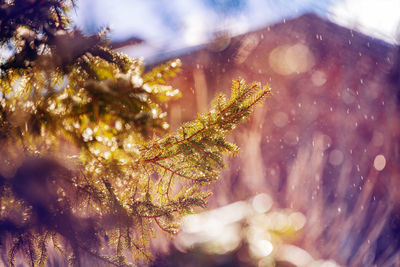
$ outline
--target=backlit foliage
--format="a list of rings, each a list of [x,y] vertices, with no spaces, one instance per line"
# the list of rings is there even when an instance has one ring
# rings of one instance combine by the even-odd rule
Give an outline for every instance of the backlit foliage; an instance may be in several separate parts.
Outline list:
[[[1,61],[0,100],[0,148],[2,169],[0,167],[0,230],[1,246],[7,251],[9,263],[12,267],[20,256],[31,266],[44,266],[48,259],[49,250],[64,254],[71,265],[82,265],[81,259],[89,257],[109,265],[124,266],[139,259],[151,259],[148,247],[156,226],[169,234],[177,233],[181,216],[192,213],[194,207],[204,207],[211,193],[207,191],[207,185],[216,180],[223,165],[223,155],[237,153],[238,147],[226,141],[226,136],[241,122],[247,119],[254,107],[271,94],[269,89],[256,83],[246,84],[243,80],[233,81],[231,98],[221,95],[216,97],[209,112],[199,115],[194,121],[185,123],[174,133],[169,133],[164,103],[180,95],[180,91],[165,84],[167,79],[176,75],[180,66],[180,60],[171,60],[144,74],[144,62],[115,52],[108,48],[104,32],[86,37],[78,29],[69,29],[65,11],[75,4],[69,1],[16,0],[12,1],[0,1],[0,21],[2,53],[7,50],[12,54]]]

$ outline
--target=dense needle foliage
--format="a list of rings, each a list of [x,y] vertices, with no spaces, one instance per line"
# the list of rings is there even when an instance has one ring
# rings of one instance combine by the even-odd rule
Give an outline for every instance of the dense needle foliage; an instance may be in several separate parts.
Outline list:
[[[141,258],[151,259],[148,247],[155,226],[172,235],[178,230],[179,218],[193,212],[193,207],[204,206],[210,194],[206,189],[209,184],[217,179],[223,165],[223,154],[237,152],[237,147],[225,140],[231,130],[250,115],[254,107],[270,94],[270,89],[255,83],[247,84],[243,81],[233,81],[231,98],[221,95],[216,97],[209,112],[199,115],[194,121],[183,124],[175,133],[169,133],[163,106],[165,102],[180,95],[180,91],[164,84],[179,71],[180,60],[172,60],[144,74],[144,62],[110,50],[104,33],[89,36],[69,27],[66,11],[75,5],[70,1],[31,0],[0,1],[0,43],[2,47],[0,95],[0,244],[10,266],[20,255],[31,266],[45,266],[50,250],[63,254],[72,265],[81,265],[81,258],[91,257],[108,265],[124,266],[133,261],[126,257],[131,254],[134,261]]]

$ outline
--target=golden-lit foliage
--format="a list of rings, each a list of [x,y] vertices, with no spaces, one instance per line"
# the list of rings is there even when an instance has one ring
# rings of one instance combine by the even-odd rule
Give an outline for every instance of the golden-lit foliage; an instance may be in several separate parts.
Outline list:
[[[221,95],[214,100],[210,111],[199,115],[194,121],[185,123],[174,133],[166,133],[169,127],[162,103],[180,96],[180,91],[164,84],[167,79],[176,75],[181,64],[179,60],[173,60],[156,67],[148,73],[144,73],[144,62],[109,50],[103,33],[86,37],[77,30],[67,30],[66,18],[62,15],[69,6],[63,1],[56,4],[52,1],[31,1],[32,5],[16,5],[21,1],[1,1],[1,11],[9,16],[0,26],[13,33],[1,37],[2,45],[10,41],[14,46],[14,55],[5,60],[1,66],[0,95],[0,151],[2,156],[0,174],[0,231],[1,245],[7,247],[9,264],[13,266],[19,252],[30,266],[42,266],[46,264],[49,246],[67,257],[70,264],[80,266],[82,258],[88,257],[105,262],[109,265],[124,266],[131,262],[129,255],[135,260],[151,258],[148,247],[156,226],[169,234],[176,234],[182,216],[193,212],[194,207],[204,207],[211,193],[206,190],[207,185],[216,180],[223,165],[223,155],[237,153],[238,147],[226,141],[226,136],[241,122],[248,118],[254,107],[270,95],[270,89],[255,83],[246,84],[243,80],[233,81],[231,98]],[[39,12],[37,16],[19,16]],[[55,20],[49,22],[49,16]]]

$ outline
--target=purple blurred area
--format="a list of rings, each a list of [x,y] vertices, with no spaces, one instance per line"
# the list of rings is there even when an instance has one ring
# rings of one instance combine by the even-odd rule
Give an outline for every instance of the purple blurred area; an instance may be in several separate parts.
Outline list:
[[[171,84],[182,90],[183,98],[168,105],[172,128],[193,118],[197,112],[205,112],[211,100],[217,92],[229,93],[232,79],[242,78],[248,81],[259,81],[272,87],[274,95],[258,108],[250,121],[235,131],[231,139],[241,147],[240,157],[228,158],[228,167],[213,189],[215,193],[208,207],[217,209],[198,214],[185,222],[183,229],[175,241],[174,253],[159,259],[153,266],[276,266],[396,266],[400,260],[400,133],[399,100],[400,48],[332,23],[315,15],[309,14],[252,32],[234,37],[221,33],[207,46],[179,56],[183,64],[183,71]],[[221,230],[212,232],[213,227]]]

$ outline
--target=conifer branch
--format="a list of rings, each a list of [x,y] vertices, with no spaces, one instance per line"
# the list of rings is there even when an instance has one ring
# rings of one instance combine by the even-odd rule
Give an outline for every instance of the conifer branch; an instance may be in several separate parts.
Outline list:
[[[13,177],[4,177],[0,173],[0,204],[7,210],[0,215],[0,242],[8,244],[8,260],[13,267],[17,253],[21,252],[28,264],[43,267],[48,257],[47,246],[52,244],[56,251],[64,256],[72,253],[71,261],[79,265],[81,255],[88,255],[109,265],[120,266],[125,264],[124,249],[131,249],[136,258],[152,259],[148,249],[154,226],[170,234],[175,233],[181,217],[191,213],[195,207],[204,207],[211,193],[206,191],[206,186],[217,180],[224,165],[224,155],[238,153],[238,148],[225,139],[238,124],[248,119],[255,106],[271,95],[271,89],[256,83],[247,84],[242,80],[233,81],[231,98],[221,95],[215,98],[209,111],[184,124],[174,133],[167,134],[168,125],[162,103],[180,96],[180,91],[164,83],[179,72],[181,64],[180,60],[171,60],[145,73],[144,62],[110,50],[103,33],[87,36],[77,30],[69,30],[65,12],[74,2],[44,0],[31,2],[41,7],[36,13],[27,1],[15,0],[22,5],[2,4],[0,8],[5,9],[8,17],[0,23],[0,44],[13,41],[19,49],[0,66],[0,143],[4,159],[13,163],[9,173],[16,173]],[[110,246],[113,255],[103,255],[98,248]],[[60,147],[67,147],[75,154],[66,158]],[[58,238],[64,241],[58,244]]]

